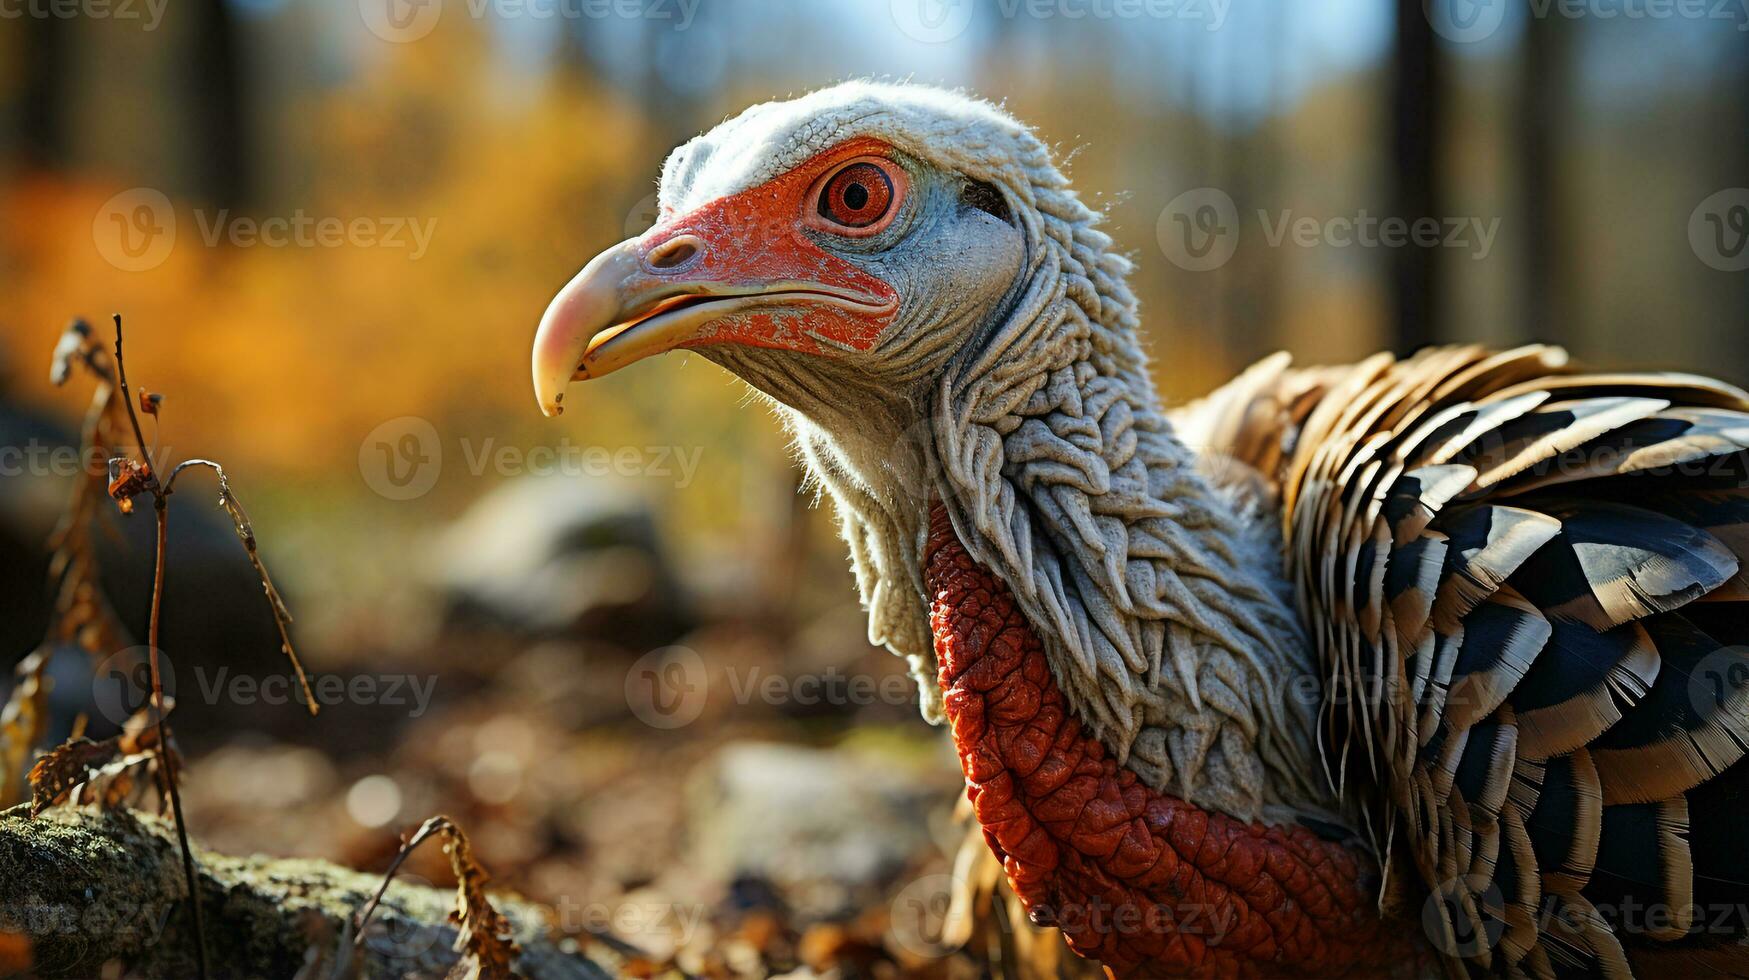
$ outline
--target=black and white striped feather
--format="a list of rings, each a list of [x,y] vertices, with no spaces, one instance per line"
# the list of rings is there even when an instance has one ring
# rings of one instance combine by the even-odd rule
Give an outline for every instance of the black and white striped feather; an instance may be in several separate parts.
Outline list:
[[[1586,977],[1749,975],[1749,839],[1732,832],[1749,804],[1749,393],[1688,374],[1578,374],[1558,349],[1533,346],[1496,354],[1475,347],[1433,349],[1401,361],[1383,355],[1346,369],[1291,370],[1280,357],[1253,369],[1227,398],[1236,427],[1228,444],[1262,472],[1281,502],[1290,575],[1328,677],[1320,737],[1333,783],[1368,803],[1378,844],[1413,868],[1430,899],[1424,921],[1459,975]]]

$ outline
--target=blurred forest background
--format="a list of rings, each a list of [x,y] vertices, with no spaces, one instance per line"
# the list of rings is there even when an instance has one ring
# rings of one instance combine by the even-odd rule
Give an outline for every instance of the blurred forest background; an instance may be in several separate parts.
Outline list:
[[[951,84],[1000,100],[1054,144],[1139,270],[1136,281],[1160,385],[1173,400],[1196,396],[1275,348],[1321,363],[1440,341],[1558,341],[1589,362],[1698,370],[1749,383],[1749,190],[1749,10],[1742,5],[1494,0],[1187,0],[1151,6],[1115,0],[173,0],[0,4],[0,448],[0,635],[0,663],[36,647],[48,618],[46,540],[73,476],[54,450],[74,444],[88,392],[48,384],[49,353],[68,318],[125,315],[135,384],[167,395],[158,438],[167,457],[223,460],[291,602],[302,651],[316,673],[433,683],[427,707],[345,698],[318,717],[226,694],[215,673],[283,674],[271,623],[230,530],[203,487],[178,495],[165,616],[194,831],[218,848],[315,855],[380,870],[404,829],[440,809],[460,818],[500,881],[540,899],[709,910],[699,928],[616,927],[658,954],[692,946],[692,968],[759,974],[866,943],[875,959],[923,955],[860,916],[941,862],[958,781],[946,739],[920,722],[897,660],[870,648],[830,514],[803,495],[775,425],[715,366],[680,353],[576,390],[563,422],[541,420],[527,385],[528,340],[548,298],[590,255],[650,225],[655,175],[668,149],[747,105],[860,74]],[[1279,221],[1429,216],[1470,229],[1454,248],[1269,241]],[[1175,200],[1212,187],[1235,203],[1240,232],[1230,261],[1201,271],[1169,245]],[[123,618],[138,629],[146,607],[147,521],[116,524],[104,567]],[[56,670],[63,733],[115,666],[69,657]],[[707,677],[681,725],[638,679]],[[310,221],[305,237],[275,244],[246,232]],[[749,695],[747,681],[773,677],[784,693]],[[314,221],[350,229],[325,241]]]

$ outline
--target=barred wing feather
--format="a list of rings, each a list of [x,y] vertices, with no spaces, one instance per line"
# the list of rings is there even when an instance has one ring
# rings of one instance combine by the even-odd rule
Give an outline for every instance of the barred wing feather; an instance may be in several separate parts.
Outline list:
[[[1372,805],[1370,816],[1379,843],[1406,857],[1433,899],[1426,920],[1460,975],[1604,977],[1749,974],[1749,850],[1732,832],[1749,802],[1749,438],[1749,393],[1690,374],[1579,374],[1556,348],[1536,346],[1500,353],[1465,346],[1300,373],[1273,358],[1212,399],[1240,430],[1207,434],[1255,465],[1281,506],[1290,575],[1328,677],[1320,734],[1332,781]]]

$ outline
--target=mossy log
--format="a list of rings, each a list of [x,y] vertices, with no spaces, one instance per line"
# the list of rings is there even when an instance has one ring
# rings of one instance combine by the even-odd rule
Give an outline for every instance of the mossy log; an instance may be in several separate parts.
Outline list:
[[[0,933],[21,934],[29,940],[30,974],[48,977],[98,977],[106,963],[119,962],[128,976],[188,978],[198,970],[175,831],[169,822],[137,812],[60,807],[32,819],[23,807],[0,814]],[[196,848],[207,949],[215,978],[443,977],[457,961],[456,928],[448,922],[456,891],[399,882],[391,884],[369,927],[357,959],[338,971],[333,966],[347,922],[377,888],[381,878],[313,860],[225,856]],[[526,977],[596,980],[612,975],[601,964],[583,955],[574,940],[553,935],[546,909],[518,899],[493,895],[494,904],[512,923],[521,952],[516,971]]]

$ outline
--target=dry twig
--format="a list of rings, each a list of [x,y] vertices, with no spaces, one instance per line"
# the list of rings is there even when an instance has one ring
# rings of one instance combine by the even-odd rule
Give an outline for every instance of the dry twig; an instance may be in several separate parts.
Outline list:
[[[152,702],[156,709],[157,746],[162,782],[168,792],[181,853],[202,980],[210,975],[197,879],[178,787],[179,778],[165,719],[167,715],[160,668],[160,626],[167,543],[168,496],[156,479],[154,466],[131,397],[125,367],[121,316],[114,315],[115,330],[114,357],[117,385],[143,462],[124,456],[112,459],[109,493],[125,513],[131,511],[131,499],[144,491],[153,494],[156,538],[154,573],[148,631],[148,647]]]
[[[44,727],[43,670],[57,643],[74,641],[91,653],[121,648],[123,632],[97,583],[95,552],[90,540],[99,494],[109,496],[123,513],[131,513],[136,499],[149,494],[154,510],[155,554],[148,631],[151,712],[133,718],[121,736],[98,743],[76,736],[44,757],[31,771],[33,815],[44,807],[74,797],[79,787],[107,779],[102,802],[115,803],[134,788],[127,771],[143,761],[155,760],[154,776],[174,816],[202,978],[209,974],[202,911],[178,786],[179,761],[165,717],[169,711],[161,674],[160,633],[168,535],[168,502],[178,476],[189,467],[204,466],[218,473],[219,505],[229,515],[269,602],[284,652],[295,670],[312,716],[319,710],[289,636],[291,617],[259,554],[254,531],[221,466],[210,460],[189,460],[175,467],[165,481],[139,421],[140,412],[159,420],[164,398],[143,390],[135,400],[126,375],[121,316],[116,315],[114,349],[106,352],[83,321],[74,321],[59,340],[51,365],[51,381],[64,385],[78,364],[98,380],[82,436],[84,459],[108,459],[107,481],[94,467],[77,484],[56,533],[50,583],[57,584],[55,620],[44,646],[17,667],[19,681],[0,717],[0,806],[10,803],[21,771]]]
[[[484,886],[489,877],[474,857],[468,838],[450,818],[440,815],[428,819],[404,844],[391,863],[377,892],[361,911],[354,929],[355,943],[362,942],[370,919],[393,877],[407,856],[432,836],[442,836],[457,880],[457,906],[450,917],[460,930],[455,948],[465,954],[449,975],[450,980],[507,980],[512,977],[511,964],[517,953],[509,922],[495,909],[486,896]]]

